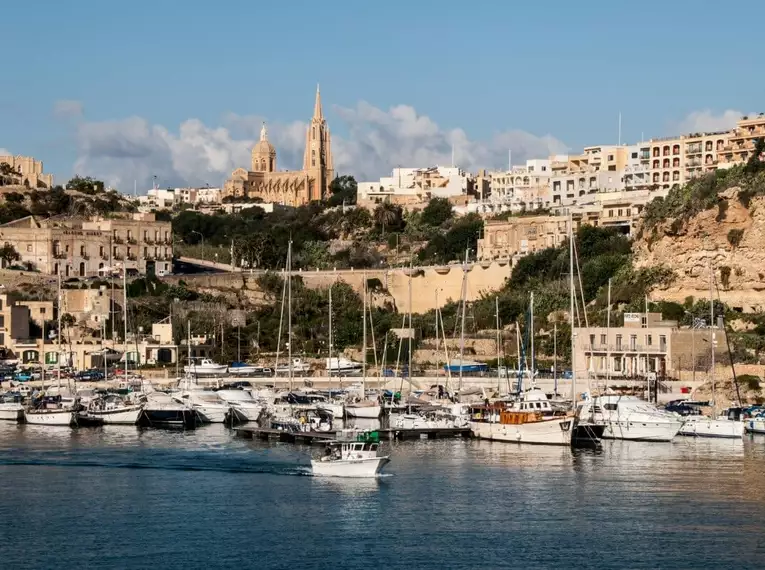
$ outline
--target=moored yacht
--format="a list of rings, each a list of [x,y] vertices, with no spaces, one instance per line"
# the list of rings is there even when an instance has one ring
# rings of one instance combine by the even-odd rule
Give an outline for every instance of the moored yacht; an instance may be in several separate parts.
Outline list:
[[[723,414],[711,417],[700,415],[691,415],[684,417],[685,421],[679,431],[679,435],[697,437],[738,439],[742,438],[745,432],[745,425],[740,408],[730,408]]]
[[[675,414],[661,410],[652,404],[633,396],[625,396],[614,394],[607,394],[586,400],[582,405],[580,411],[580,418],[587,418],[596,425],[600,425],[604,427],[602,438],[609,439],[666,442],[670,441],[677,435],[683,424],[683,420]]]
[[[196,426],[197,422],[197,414],[195,410],[188,405],[178,402],[168,395],[162,392],[152,392],[147,395],[142,414],[141,413],[138,424],[146,427],[175,427],[192,428]]]
[[[26,423],[33,425],[72,426],[77,426],[76,402],[71,398],[64,398],[60,396],[54,397],[44,397],[35,407],[27,409],[25,413]]]
[[[226,374],[228,367],[227,365],[221,365],[216,363],[210,359],[204,358],[195,360],[191,363],[184,366],[184,373],[196,376],[217,376]]]
[[[257,421],[264,408],[264,404],[258,400],[255,399],[249,391],[234,389],[225,389],[214,392],[222,401],[230,406],[230,412],[234,422],[240,422]]]
[[[228,367],[228,373],[232,375],[239,375],[244,376],[260,374],[264,370],[263,367],[249,364],[241,361],[237,361],[232,363]]]
[[[546,395],[540,389],[533,389],[523,394],[509,406],[503,402],[487,405],[478,405],[471,407],[471,418],[470,427],[473,434],[480,439],[521,443],[553,445],[571,445],[574,422],[574,417],[567,415],[554,415]]]
[[[21,395],[10,396],[7,393],[0,402],[0,421],[24,422],[24,407],[21,402]]]
[[[328,372],[335,376],[343,376],[359,374],[362,370],[363,364],[349,360],[343,357],[332,357],[325,359],[325,366]]]
[[[277,375],[289,374],[291,370],[293,375],[299,376],[308,374],[311,370],[311,365],[298,358],[293,358],[291,366],[289,364],[277,365],[275,371]]]
[[[86,420],[95,420],[104,424],[127,425],[136,425],[143,408],[142,404],[130,404],[125,402],[122,398],[117,395],[112,394],[104,397],[92,399],[88,404],[86,409],[79,415]]]
[[[381,407],[378,402],[376,402],[369,400],[362,400],[360,401],[353,402],[345,404],[345,414],[350,417],[358,418],[375,419],[379,417],[381,413]]]

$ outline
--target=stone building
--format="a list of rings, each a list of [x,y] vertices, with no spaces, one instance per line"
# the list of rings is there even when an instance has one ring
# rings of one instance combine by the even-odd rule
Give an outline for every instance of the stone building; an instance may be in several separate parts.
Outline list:
[[[31,216],[0,225],[0,243],[12,244],[21,257],[20,264],[49,275],[56,275],[60,272],[63,277],[89,277],[96,276],[114,266],[123,266],[142,274],[153,272],[160,276],[172,272],[172,234],[170,222],[157,222],[153,214],[142,213],[119,218],[94,218],[54,217],[42,220]]]
[[[53,184],[53,175],[43,173],[43,163],[31,157],[8,155],[0,155],[0,164],[7,163],[16,174],[12,174],[11,184],[15,184],[27,186],[32,189],[39,188],[50,188]]]
[[[252,150],[250,171],[239,167],[224,184],[222,197],[258,198],[265,202],[270,202],[290,206],[298,206],[327,197],[334,174],[331,146],[330,132],[323,114],[319,89],[317,88],[314,113],[306,134],[303,169],[298,171],[277,171],[277,155],[276,150],[269,140],[265,123],[261,131],[260,138]]]

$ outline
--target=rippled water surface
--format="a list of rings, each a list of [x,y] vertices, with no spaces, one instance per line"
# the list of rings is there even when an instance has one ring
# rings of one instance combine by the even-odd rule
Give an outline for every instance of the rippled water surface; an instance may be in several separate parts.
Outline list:
[[[311,478],[308,448],[243,440],[219,425],[188,432],[156,431],[122,427],[76,429],[0,424],[0,568],[147,568],[169,570],[203,568],[427,568],[752,568],[765,566],[765,438],[737,441],[681,439],[671,444],[610,442],[598,453],[465,440],[421,441],[392,444],[388,475],[378,481]]]

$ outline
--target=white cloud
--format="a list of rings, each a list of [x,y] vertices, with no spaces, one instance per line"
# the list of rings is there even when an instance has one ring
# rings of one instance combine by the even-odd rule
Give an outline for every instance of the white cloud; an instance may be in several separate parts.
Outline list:
[[[135,117],[114,121],[80,123],[77,132],[78,152],[75,173],[96,176],[117,187],[127,190],[136,179],[142,189],[148,187],[153,175],[158,176],[160,185],[202,184],[219,185],[236,167],[248,167],[250,151],[260,132],[263,117],[228,114],[220,127],[209,127],[197,119],[186,119],[174,133],[163,126],[150,124],[143,118]],[[334,107],[334,113],[347,128],[348,136],[342,137],[332,131],[333,154],[336,172],[353,174],[360,180],[374,180],[397,166],[425,166],[450,164],[453,145],[456,165],[471,171],[486,168],[506,168],[508,150],[512,150],[514,163],[567,151],[567,147],[552,135],[538,136],[519,130],[508,130],[497,133],[487,140],[472,140],[462,128],[445,129],[410,106],[400,105],[383,110],[361,101],[354,108]],[[268,124],[269,138],[277,149],[278,169],[294,169],[302,166],[306,123],[293,122],[288,124]]]
[[[12,154],[10,151],[4,148],[0,148],[0,156],[11,156]]]
[[[692,112],[681,121],[672,127],[673,134],[680,134],[704,132],[711,132],[728,130],[735,127],[736,123],[745,113],[732,109],[726,110],[719,114],[715,114],[712,110],[706,109]]]
[[[54,102],[53,112],[55,116],[61,118],[81,118],[84,110],[82,102],[75,100],[58,100]]]

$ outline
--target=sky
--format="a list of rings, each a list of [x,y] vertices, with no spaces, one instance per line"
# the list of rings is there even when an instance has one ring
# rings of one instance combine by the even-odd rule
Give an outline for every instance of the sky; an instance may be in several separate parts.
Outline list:
[[[751,1],[725,7],[717,1],[691,0],[624,2],[548,0],[543,2],[423,0],[372,2],[349,0],[266,2],[234,0],[135,0],[125,3],[85,0],[31,0],[4,5],[0,48],[5,62],[0,99],[0,150],[39,158],[61,183],[75,174],[95,176],[124,191],[146,192],[156,175],[159,186],[218,185],[237,167],[248,166],[250,149],[265,119],[280,169],[301,168],[306,123],[311,119],[316,85],[320,83],[325,115],[332,133],[336,172],[373,181],[398,166],[451,165],[453,147],[456,165],[469,170],[506,168],[511,150],[513,165],[554,153],[577,152],[585,145],[617,144],[622,113],[622,142],[731,127],[741,115],[765,111],[765,77],[761,70],[755,23],[765,17],[765,3]]]

